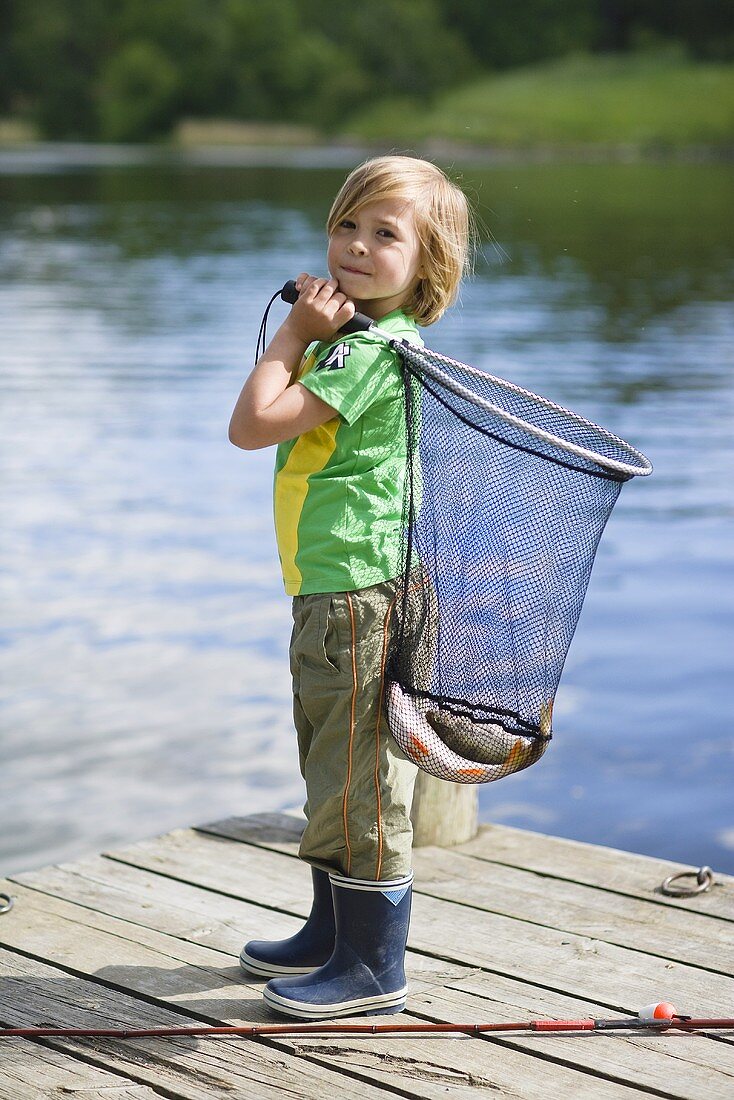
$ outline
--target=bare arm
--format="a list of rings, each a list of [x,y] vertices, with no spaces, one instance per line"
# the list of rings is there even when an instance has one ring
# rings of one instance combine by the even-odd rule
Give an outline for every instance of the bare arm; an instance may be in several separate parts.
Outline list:
[[[235,406],[229,426],[229,440],[242,449],[254,450],[291,439],[332,419],[337,415],[335,410],[293,379],[308,345],[315,340],[329,340],[354,314],[354,305],[339,292],[337,282],[301,274],[296,281],[301,293],[289,316],[279,329],[245,383]]]

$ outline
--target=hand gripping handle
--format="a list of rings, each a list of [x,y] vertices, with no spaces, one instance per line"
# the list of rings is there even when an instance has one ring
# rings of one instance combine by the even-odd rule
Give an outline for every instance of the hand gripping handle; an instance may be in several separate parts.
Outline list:
[[[364,314],[355,313],[354,317],[343,326],[338,332],[342,335],[346,335],[369,330],[375,322]],[[294,280],[288,280],[280,292],[280,296],[283,301],[289,304],[293,304],[298,300],[299,294]]]

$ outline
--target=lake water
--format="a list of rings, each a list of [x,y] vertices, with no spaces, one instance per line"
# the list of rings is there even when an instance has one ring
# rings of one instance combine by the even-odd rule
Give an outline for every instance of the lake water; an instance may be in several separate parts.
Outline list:
[[[3,617],[1,640],[0,872],[6,873],[96,851],[178,826],[300,804],[303,798],[291,723],[287,651],[291,608],[281,589],[270,509],[272,450],[246,454],[227,442],[228,418],[250,365],[263,306],[274,290],[300,269],[324,271],[322,222],[345,168],[309,166],[199,163],[110,152],[105,164],[51,152],[0,155],[0,486]],[[653,460],[655,474],[627,484],[607,528],[557,700],[554,745],[535,768],[479,790],[481,818],[734,872],[733,610],[734,223],[730,217],[734,170],[731,165],[502,165],[461,169],[487,228],[476,271],[458,306],[424,336],[431,346],[567,404],[630,440]]]

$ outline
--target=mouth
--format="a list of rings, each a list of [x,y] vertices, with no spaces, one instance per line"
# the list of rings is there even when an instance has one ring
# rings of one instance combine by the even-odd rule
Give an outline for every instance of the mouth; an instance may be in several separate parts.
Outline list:
[[[352,274],[366,276],[368,275],[368,273],[358,269],[347,266],[342,265],[341,270],[349,274]]]

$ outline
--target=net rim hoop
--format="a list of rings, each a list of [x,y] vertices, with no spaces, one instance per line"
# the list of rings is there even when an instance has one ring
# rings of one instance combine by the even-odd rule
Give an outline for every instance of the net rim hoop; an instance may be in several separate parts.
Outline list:
[[[592,421],[550,400],[507,380],[470,366],[438,353],[432,352],[461,372],[494,382],[504,389],[530,399],[536,404],[561,413],[577,424],[592,428],[603,437],[637,460],[637,465],[612,459],[564,439],[504,410],[490,401],[481,398],[440,370],[430,361],[421,364],[423,369],[440,384],[472,404],[496,415],[509,424],[526,432],[541,440],[611,471],[629,476],[646,476],[652,473],[652,465],[646,456],[620,437]],[[393,334],[372,325],[371,331],[385,340],[398,351],[404,345],[413,350],[409,341],[395,338]]]

